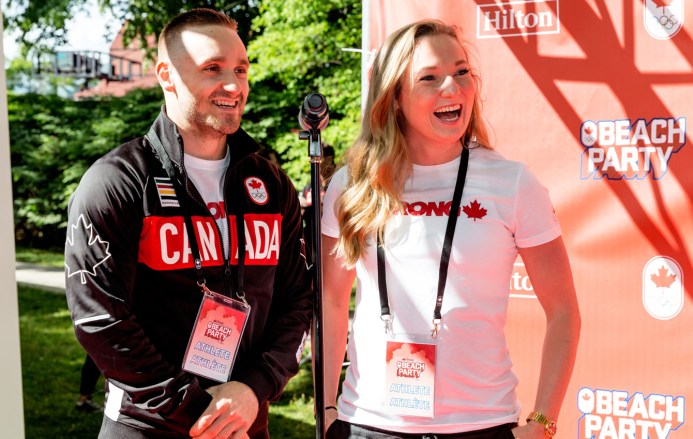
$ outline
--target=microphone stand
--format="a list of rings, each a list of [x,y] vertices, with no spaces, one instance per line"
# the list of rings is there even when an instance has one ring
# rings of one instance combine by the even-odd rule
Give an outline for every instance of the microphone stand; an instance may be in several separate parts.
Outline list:
[[[313,211],[313,222],[311,232],[313,236],[311,250],[314,267],[313,285],[315,294],[313,321],[313,352],[315,400],[316,420],[316,438],[321,439],[325,437],[324,369],[323,364],[324,351],[322,283],[321,238],[321,213],[322,209],[320,167],[323,155],[320,130],[312,127],[309,131],[299,131],[299,140],[309,140],[309,155],[311,166],[311,191]]]

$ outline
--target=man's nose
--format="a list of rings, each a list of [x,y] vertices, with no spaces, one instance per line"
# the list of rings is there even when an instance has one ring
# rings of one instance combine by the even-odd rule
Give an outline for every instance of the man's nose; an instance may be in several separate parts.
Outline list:
[[[223,79],[222,88],[226,91],[232,92],[236,93],[241,91],[241,84],[239,79],[234,72],[229,72],[231,73],[226,74]]]

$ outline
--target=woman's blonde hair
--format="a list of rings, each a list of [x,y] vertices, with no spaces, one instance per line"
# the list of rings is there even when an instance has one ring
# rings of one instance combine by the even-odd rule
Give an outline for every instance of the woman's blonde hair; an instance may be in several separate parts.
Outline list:
[[[448,25],[438,20],[423,20],[400,28],[387,38],[376,55],[372,67],[367,98],[359,135],[347,152],[348,180],[345,190],[337,200],[335,207],[340,233],[335,250],[347,266],[353,267],[368,246],[368,238],[380,232],[393,213],[402,211],[401,196],[404,184],[411,171],[412,166],[407,154],[403,134],[404,120],[397,108],[396,102],[400,92],[402,79],[411,62],[416,45],[424,37],[443,34],[453,37],[464,47],[456,27]],[[461,141],[466,146],[473,139],[481,146],[490,148],[487,129],[481,115],[481,106],[479,98],[480,77],[472,70],[476,91],[470,121]]]

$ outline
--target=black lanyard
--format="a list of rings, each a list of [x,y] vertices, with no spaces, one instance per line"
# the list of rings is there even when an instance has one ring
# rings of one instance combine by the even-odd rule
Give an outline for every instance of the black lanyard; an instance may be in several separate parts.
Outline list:
[[[459,213],[463,189],[465,184],[469,158],[469,150],[465,147],[463,147],[459,168],[445,234],[439,270],[439,278],[436,302],[433,315],[433,324],[432,337],[435,338],[438,332],[441,319],[441,311],[445,286],[447,280],[448,270],[453,238]],[[377,257],[378,283],[381,307],[381,318],[385,323],[386,327],[386,331],[390,332],[392,319],[387,292],[385,265],[385,255],[381,240],[384,230],[380,230],[377,234]]]
[[[145,137],[154,148],[162,163],[163,167],[170,179],[176,193],[183,212],[187,211],[184,204],[187,200],[186,191],[177,176],[172,162],[155,131],[151,128]],[[237,287],[235,291],[236,296],[245,302],[244,285],[245,239],[245,231],[244,222],[242,214],[236,214],[237,233],[238,263],[238,274]],[[203,287],[203,292],[206,287],[206,280],[202,268],[202,261],[199,250],[199,246],[192,221],[190,215],[183,214],[185,224],[194,261],[198,285]],[[225,265],[230,262],[232,257],[230,238],[229,241],[229,262],[223,257]]]

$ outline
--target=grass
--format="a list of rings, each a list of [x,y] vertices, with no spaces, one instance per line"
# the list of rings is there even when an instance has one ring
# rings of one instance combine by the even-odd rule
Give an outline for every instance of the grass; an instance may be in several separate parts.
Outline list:
[[[24,397],[24,417],[26,438],[94,438],[98,433],[102,417],[100,413],[87,414],[76,411],[74,405],[78,395],[80,371],[85,355],[75,338],[65,298],[61,295],[36,289],[19,287],[19,313],[23,387]],[[94,401],[103,402],[103,377],[94,396]]]
[[[75,410],[74,406],[78,393],[80,373],[85,354],[75,338],[65,298],[63,295],[32,288],[19,287],[19,310],[25,425],[26,438],[95,438],[98,433],[103,415],[99,413],[82,413]],[[309,362],[302,367],[298,375],[291,380],[280,400],[271,404],[269,423],[272,438],[309,438],[315,436],[315,423],[313,417],[313,387]],[[103,403],[103,378],[101,378],[94,396],[96,402]]]
[[[61,250],[45,250],[23,247],[16,247],[15,251],[16,253],[16,260],[18,261],[53,267],[64,267],[64,256]]]

